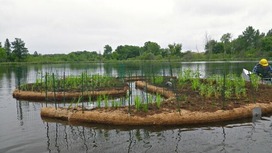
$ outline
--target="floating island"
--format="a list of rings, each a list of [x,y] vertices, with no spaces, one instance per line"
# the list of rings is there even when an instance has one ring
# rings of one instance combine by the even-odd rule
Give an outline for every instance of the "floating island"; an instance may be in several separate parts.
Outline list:
[[[267,84],[260,84],[257,77],[251,79],[251,82],[245,81],[242,77],[231,74],[225,76],[215,75],[204,79],[199,77],[198,73],[187,70],[175,77],[171,76],[147,76],[113,77],[96,75],[90,76],[83,74],[72,81],[67,81],[72,78],[61,78],[54,80],[51,75],[47,76],[36,83],[26,84],[17,87],[13,93],[13,97],[17,99],[40,101],[53,101],[56,103],[61,103],[65,100],[78,99],[70,104],[68,107],[45,107],[41,108],[41,117],[45,119],[49,118],[65,120],[69,122],[110,124],[113,125],[191,125],[220,122],[229,121],[252,117],[252,110],[255,108],[260,108],[263,114],[272,113],[272,86]],[[133,93],[131,82],[135,83],[135,89],[144,91],[147,95],[142,100],[140,95],[134,95],[133,100],[129,98]],[[129,105],[122,105],[120,102],[113,100],[117,97],[125,97],[130,100]],[[83,100],[98,104],[94,107],[90,108],[86,105],[80,105]],[[153,94],[155,98],[149,98],[148,94]],[[75,105],[71,104],[78,103]]]

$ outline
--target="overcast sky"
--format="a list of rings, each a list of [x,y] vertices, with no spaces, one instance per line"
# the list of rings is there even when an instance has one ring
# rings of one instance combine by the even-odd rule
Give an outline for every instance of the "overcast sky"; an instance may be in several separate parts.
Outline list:
[[[252,26],[256,30],[266,33],[272,28],[272,0],[0,0],[0,41],[3,45],[7,37],[12,42],[16,38],[21,38],[26,44],[26,46],[31,54],[35,51],[42,54],[63,53],[69,53],[73,51],[81,51],[83,50],[103,52],[104,46],[108,44],[114,49],[120,45],[130,45],[143,46],[145,42],[150,41],[158,43],[162,48],[166,48],[168,44],[181,43],[183,50],[203,51],[205,43],[205,36],[207,35],[211,38],[219,41],[222,35],[226,33],[231,33],[233,38],[237,38],[248,26]]]

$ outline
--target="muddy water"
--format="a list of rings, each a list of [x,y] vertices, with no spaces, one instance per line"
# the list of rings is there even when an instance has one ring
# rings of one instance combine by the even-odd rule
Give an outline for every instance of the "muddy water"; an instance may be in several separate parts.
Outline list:
[[[18,101],[12,98],[12,93],[17,83],[32,82],[37,78],[37,72],[44,71],[53,71],[58,73],[75,74],[85,71],[113,75],[119,75],[125,73],[129,70],[133,73],[141,74],[150,72],[162,74],[171,72],[164,64],[158,66],[154,66],[152,70],[144,68],[140,66],[127,66],[126,71],[120,70],[121,65],[112,66],[99,64],[93,65],[46,65],[24,66],[0,66],[0,152],[14,153],[59,152],[159,152],[253,152],[266,153],[272,151],[272,115],[261,116],[263,118],[256,120],[248,119],[225,123],[220,123],[212,125],[200,125],[196,127],[183,126],[177,127],[129,127],[111,126],[90,124],[78,125],[72,125],[66,122],[56,121],[40,118],[40,108],[46,105],[45,103],[22,101]],[[193,69],[199,69],[203,76],[217,73],[228,72],[239,73],[244,66],[249,69],[256,63],[246,63],[242,67],[240,61],[236,63],[228,63],[227,67],[223,68],[222,63],[184,63],[181,65],[172,65],[172,72],[175,74],[182,69],[189,67]]]

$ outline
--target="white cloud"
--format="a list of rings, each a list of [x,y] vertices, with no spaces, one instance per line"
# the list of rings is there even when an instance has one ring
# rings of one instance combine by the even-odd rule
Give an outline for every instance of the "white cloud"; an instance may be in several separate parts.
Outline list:
[[[272,28],[271,20],[272,10],[268,7],[272,6],[271,0],[227,0],[207,0],[205,1],[193,0],[94,0],[0,0],[0,40],[3,44],[7,37],[12,41],[17,37],[25,41],[26,45],[31,53],[38,50],[38,53],[67,53],[78,50],[91,50],[102,51],[104,46],[108,44],[114,48],[120,45],[136,45],[141,46],[147,41],[153,41],[164,47],[171,43],[182,43],[184,50],[203,50],[205,41],[205,33],[207,33],[214,39],[219,40],[222,35],[226,33],[231,33],[235,38],[243,32],[247,26],[251,26],[265,33]]]

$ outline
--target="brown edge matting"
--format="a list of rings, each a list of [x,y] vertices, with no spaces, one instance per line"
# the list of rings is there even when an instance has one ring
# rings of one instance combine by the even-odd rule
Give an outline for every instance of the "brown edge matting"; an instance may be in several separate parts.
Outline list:
[[[88,96],[95,97],[96,97],[100,95],[106,95],[114,97],[117,96],[122,96],[126,95],[127,91],[129,88],[126,84],[123,88],[119,88],[106,90],[96,91],[86,91],[82,93],[83,92],[46,92],[42,92],[24,91],[16,89],[15,89],[13,93],[13,97],[20,100],[26,100],[41,101],[45,101],[47,97],[47,99],[54,99],[54,97],[56,101],[61,101],[65,98],[67,100],[75,98],[82,97],[83,99],[87,99],[90,97]]]

